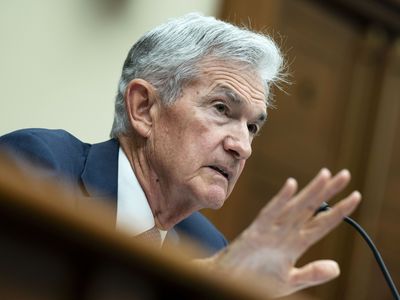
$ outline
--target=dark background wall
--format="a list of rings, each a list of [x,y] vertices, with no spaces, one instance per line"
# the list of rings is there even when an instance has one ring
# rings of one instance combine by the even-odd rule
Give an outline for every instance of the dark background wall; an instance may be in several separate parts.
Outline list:
[[[288,176],[293,176],[303,186],[324,166],[335,172],[347,167],[354,176],[351,185],[341,197],[353,189],[359,189],[363,195],[363,202],[354,216],[367,230],[376,242],[396,282],[400,285],[400,204],[399,200],[400,188],[400,3],[395,1],[323,1],[255,0],[251,1],[229,0],[224,3],[221,13],[221,18],[241,24],[248,24],[251,19],[251,27],[271,34],[281,46],[287,58],[291,84],[283,86],[283,91],[274,88],[277,109],[270,110],[267,123],[262,133],[254,142],[254,152],[235,190],[223,209],[217,212],[211,211],[205,212],[230,239],[234,239],[254,218],[258,212],[278,190]],[[334,258],[340,263],[342,271],[340,278],[321,287],[309,289],[308,294],[325,299],[391,299],[390,293],[368,248],[360,238],[347,224],[343,224],[310,250],[299,264],[318,258]]]

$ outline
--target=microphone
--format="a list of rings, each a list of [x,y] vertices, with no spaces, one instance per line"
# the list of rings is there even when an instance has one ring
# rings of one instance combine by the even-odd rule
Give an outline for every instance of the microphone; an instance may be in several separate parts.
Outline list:
[[[374,244],[372,240],[368,235],[364,229],[355,221],[349,217],[344,217],[344,221],[354,227],[357,231],[362,237],[368,245],[373,253],[374,256],[392,293],[394,299],[400,300],[400,296],[398,291],[385,264],[381,255],[377,248]],[[321,212],[326,211],[330,209],[329,205],[325,202],[323,202],[320,207],[316,210],[315,215]]]

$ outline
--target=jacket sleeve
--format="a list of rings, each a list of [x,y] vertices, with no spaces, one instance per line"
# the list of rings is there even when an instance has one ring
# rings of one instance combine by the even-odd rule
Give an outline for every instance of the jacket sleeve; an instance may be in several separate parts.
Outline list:
[[[36,176],[45,178],[64,179],[71,179],[76,178],[76,174],[80,174],[84,159],[84,155],[77,155],[77,153],[85,153],[84,144],[65,131],[61,130],[35,129],[23,129],[5,135],[0,137],[0,151],[12,159],[16,161],[18,166],[25,170],[30,171]]]

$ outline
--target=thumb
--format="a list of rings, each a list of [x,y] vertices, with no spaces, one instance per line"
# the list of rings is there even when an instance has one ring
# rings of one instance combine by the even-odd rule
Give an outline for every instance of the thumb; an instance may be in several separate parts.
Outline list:
[[[296,286],[300,289],[304,288],[309,287],[323,283],[333,279],[340,274],[340,270],[338,265],[335,261],[331,260],[320,260],[309,263],[300,268],[293,268],[289,276],[290,283],[294,286]]]

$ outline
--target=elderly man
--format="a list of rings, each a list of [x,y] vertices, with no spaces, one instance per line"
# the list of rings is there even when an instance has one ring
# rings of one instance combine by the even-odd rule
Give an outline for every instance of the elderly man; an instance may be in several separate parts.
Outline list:
[[[338,275],[339,269],[334,261],[316,261],[300,268],[295,268],[295,263],[305,250],[337,225],[343,217],[351,213],[360,201],[360,193],[354,192],[330,210],[314,216],[314,212],[319,206],[344,188],[350,180],[350,174],[345,169],[333,177],[325,168],[298,194],[295,179],[288,179],[280,191],[268,204],[250,226],[228,247],[224,238],[198,211],[204,208],[220,208],[233,189],[252,151],[251,144],[266,120],[270,87],[280,77],[283,61],[278,48],[269,37],[207,17],[190,14],[161,25],[147,33],[133,45],[124,64],[115,106],[115,116],[110,141],[92,145],[83,143],[65,131],[38,129],[21,130],[1,137],[0,143],[9,151],[25,158],[47,171],[43,174],[65,179],[76,187],[77,192],[91,197],[114,199],[116,207],[116,224],[118,228],[140,236],[160,236],[163,241],[167,230],[176,239],[180,232],[185,232],[210,250],[210,257],[196,260],[199,265],[212,269],[226,271],[234,275],[247,270],[264,278],[271,295],[278,296],[327,281]]]

